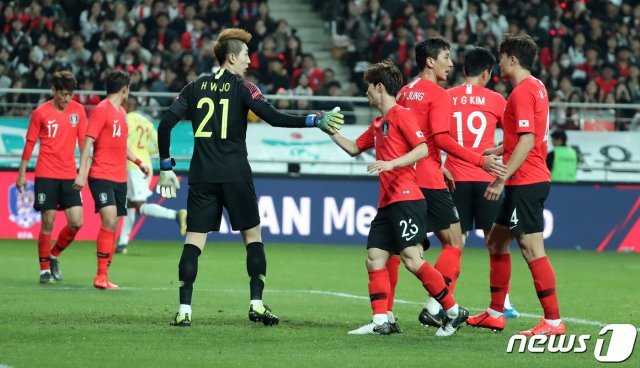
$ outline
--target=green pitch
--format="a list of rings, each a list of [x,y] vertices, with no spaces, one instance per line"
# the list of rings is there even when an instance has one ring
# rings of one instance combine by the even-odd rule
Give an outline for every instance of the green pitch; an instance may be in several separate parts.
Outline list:
[[[65,281],[52,285],[38,285],[37,247],[34,241],[2,241],[0,246],[0,366],[27,367],[309,367],[515,367],[530,365],[546,367],[585,367],[599,365],[593,354],[601,323],[629,323],[640,328],[640,255],[566,251],[549,252],[557,276],[561,311],[570,334],[592,334],[585,354],[506,353],[507,342],[514,332],[532,327],[539,321],[533,317],[541,312],[528,269],[518,252],[513,257],[512,301],[525,316],[517,320],[509,320],[505,332],[498,334],[465,326],[451,339],[434,338],[435,330],[421,327],[416,320],[426,294],[415,278],[405,270],[401,271],[395,312],[405,333],[391,336],[348,336],[347,331],[370,321],[364,247],[314,246],[267,244],[268,271],[265,301],[281,319],[280,326],[268,327],[248,322],[248,279],[245,268],[245,251],[240,244],[210,243],[201,257],[193,304],[193,327],[173,328],[168,325],[177,308],[177,266],[182,246],[178,243],[134,242],[127,255],[116,255],[110,273],[111,279],[124,288],[118,291],[93,290],[92,282],[96,267],[94,243],[73,244],[60,258]],[[488,257],[484,249],[467,249],[463,257],[463,269],[456,293],[457,300],[474,314],[488,305]],[[640,346],[624,365],[637,367],[640,362]],[[426,254],[432,263],[438,253],[437,247]]]

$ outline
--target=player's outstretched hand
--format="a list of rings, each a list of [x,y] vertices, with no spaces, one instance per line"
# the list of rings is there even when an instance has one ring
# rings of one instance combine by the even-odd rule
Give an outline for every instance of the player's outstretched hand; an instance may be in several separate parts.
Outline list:
[[[484,156],[492,155],[501,156],[503,153],[503,146],[502,144],[495,147],[488,149],[484,150],[482,154]]]
[[[482,166],[483,170],[492,175],[497,176],[502,176],[506,175],[507,166],[502,163],[501,157],[493,154],[486,155],[486,159]]]
[[[180,189],[180,183],[178,179],[173,170],[162,170],[159,175],[159,180],[156,188],[156,192],[164,198],[175,198],[177,189]]]
[[[330,135],[335,134],[341,128],[344,123],[344,115],[340,113],[339,114],[340,108],[336,107],[329,112],[319,113],[314,124],[324,132]]]
[[[379,173],[392,170],[394,168],[392,163],[388,161],[380,161],[380,160],[372,163],[367,166],[367,170],[369,174],[374,174],[379,175]]]
[[[15,184],[17,189],[19,193],[22,193],[23,190],[26,190],[26,186],[27,182],[25,174],[19,173]]]
[[[142,162],[139,166],[140,170],[142,171],[145,176],[145,178],[148,178],[149,174],[150,174],[151,170],[149,166],[143,163]]]
[[[503,190],[505,182],[504,181],[501,177],[498,177],[494,179],[494,180],[487,188],[484,195],[484,198],[490,201],[498,201]]]
[[[441,168],[445,181],[445,183],[447,187],[451,193],[455,192],[455,181],[451,173],[443,166]]]

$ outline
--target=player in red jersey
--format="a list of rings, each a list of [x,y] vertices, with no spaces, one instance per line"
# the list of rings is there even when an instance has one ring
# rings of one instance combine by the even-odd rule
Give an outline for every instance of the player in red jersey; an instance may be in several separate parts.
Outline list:
[[[507,100],[502,95],[485,88],[492,76],[492,69],[497,60],[489,50],[478,47],[465,53],[464,63],[465,83],[447,90],[450,98],[451,116],[450,134],[460,145],[478,154],[495,147],[495,128],[501,122]],[[482,229],[486,240],[500,205],[500,201],[489,201],[483,197],[488,185],[494,180],[493,176],[483,170],[452,156],[447,158],[444,166],[453,178],[453,187],[451,193],[460,218],[463,242],[465,242],[468,231],[475,229]],[[506,318],[518,318],[519,314],[511,304],[508,292],[505,300],[504,313]]]
[[[40,105],[31,115],[24,148],[16,182],[16,187],[19,192],[26,190],[26,179],[25,172],[36,142],[40,139],[40,147],[35,170],[35,195],[34,208],[41,212],[42,223],[38,241],[38,250],[40,266],[40,283],[45,284],[63,280],[57,257],[74,239],[83,222],[82,200],[79,192],[73,190],[73,181],[76,175],[75,153],[76,143],[81,146],[84,140],[87,122],[84,107],[71,99],[78,82],[70,71],[60,71],[53,74],[52,99]],[[51,232],[53,228],[57,211],[64,211],[68,224],[60,231],[55,246],[51,249]]]
[[[549,335],[566,334],[566,329],[560,317],[554,271],[545,253],[543,238],[544,220],[543,213],[545,201],[550,189],[550,174],[546,166],[547,144],[549,125],[549,101],[546,89],[541,81],[531,76],[530,70],[537,52],[537,47],[531,36],[507,34],[500,46],[500,67],[503,78],[508,79],[514,88],[508,99],[503,120],[504,139],[503,144],[490,152],[502,153],[507,165],[506,175],[498,176],[488,187],[484,195],[488,200],[497,201],[505,187],[505,197],[489,235],[491,304],[488,309],[479,315],[469,319],[468,325],[501,331],[505,326],[503,307],[511,275],[511,262],[508,244],[515,238],[532,274],[536,291],[544,312],[544,319],[532,329],[520,332],[524,335]]]
[[[368,172],[379,174],[380,194],[378,213],[372,221],[367,244],[368,254],[366,262],[369,276],[369,290],[373,316],[372,322],[348,333],[351,334],[389,334],[393,331],[387,315],[387,309],[390,286],[389,275],[386,264],[393,254],[399,253],[407,269],[416,275],[428,292],[436,297],[446,310],[446,316],[435,336],[452,336],[467,317],[469,312],[457,305],[441,274],[422,258],[421,242],[426,233],[426,204],[416,179],[416,169],[411,165],[426,156],[428,152],[423,132],[416,122],[414,114],[397,104],[394,97],[401,87],[402,79],[401,71],[389,60],[369,66],[363,77],[368,84],[367,96],[371,105],[379,109],[382,115],[376,118],[365,132],[354,142],[336,133],[331,138],[349,155],[354,156],[368,149],[375,148],[377,161],[368,166]]]
[[[107,274],[115,249],[115,234],[120,216],[126,215],[127,172],[126,167],[127,159],[137,164],[145,176],[149,174],[150,168],[127,149],[127,132],[126,112],[123,106],[128,97],[130,77],[126,72],[114,71],[107,74],[106,81],[107,98],[101,101],[91,113],[84,144],[81,151],[79,175],[75,179],[74,187],[80,191],[85,185],[88,175],[90,188],[95,204],[95,213],[100,212],[101,226],[97,236],[97,247],[98,269],[94,282],[94,287],[101,289],[119,289],[118,285],[111,283]],[[93,160],[89,171],[89,156],[93,146]]]
[[[441,170],[442,163],[441,150],[445,151],[450,157],[456,157],[489,172],[504,170],[503,166],[494,155],[486,157],[472,152],[457,144],[449,135],[450,106],[448,93],[436,83],[446,80],[453,64],[449,56],[449,43],[442,38],[434,37],[418,43],[415,48],[416,62],[421,71],[417,79],[403,87],[396,96],[399,104],[410,109],[418,118],[418,122],[427,139],[430,156],[418,162],[417,167],[418,183],[427,201],[427,216],[428,230],[435,232],[443,247],[435,267],[444,277],[452,293],[460,272],[461,255],[463,244],[458,214]],[[422,324],[437,327],[441,326],[444,315],[442,308],[431,294],[419,317]],[[392,280],[397,280],[397,260],[392,259],[388,266],[392,270]],[[392,310],[393,298],[389,299],[389,310]]]

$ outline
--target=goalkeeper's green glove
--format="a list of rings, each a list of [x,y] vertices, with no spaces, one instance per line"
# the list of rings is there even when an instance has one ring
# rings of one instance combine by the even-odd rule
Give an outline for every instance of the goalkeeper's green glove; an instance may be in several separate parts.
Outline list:
[[[172,168],[175,164],[175,159],[165,159],[160,161],[160,165],[161,171],[159,175],[159,180],[156,188],[156,192],[164,198],[176,198],[176,190],[180,188],[180,183]]]
[[[314,126],[320,128],[324,132],[330,135],[335,134],[341,128],[344,123],[344,115],[340,113],[339,114],[340,108],[336,107],[328,112],[320,113],[316,115],[312,114],[307,116],[307,126]]]

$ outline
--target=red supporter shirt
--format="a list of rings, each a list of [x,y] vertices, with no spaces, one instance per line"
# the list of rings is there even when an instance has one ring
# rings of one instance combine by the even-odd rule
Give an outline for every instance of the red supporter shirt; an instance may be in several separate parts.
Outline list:
[[[95,108],[90,116],[88,125],[86,135],[95,139],[92,164],[89,173],[89,178],[100,179],[104,179],[116,182],[127,182],[127,174],[126,170],[127,156],[127,140],[128,132],[126,118],[126,111],[122,106],[118,111],[108,99],[103,99]]]
[[[495,130],[498,122],[502,122],[506,101],[502,95],[483,87],[466,84],[447,90],[450,98],[451,115],[450,124],[450,135],[463,147],[477,154],[482,154],[486,149],[495,147]],[[491,182],[495,179],[481,168],[459,159],[449,154],[445,163],[445,168],[450,171],[455,181]]]
[[[64,179],[75,179],[77,173],[75,155],[76,141],[80,147],[84,140],[87,123],[86,113],[82,105],[74,101],[70,101],[69,105],[61,112],[54,107],[52,101],[47,101],[34,110],[31,116],[26,138],[26,142],[22,157],[23,160],[30,160],[36,142],[40,139],[40,147],[34,175],[39,178]]]
[[[512,177],[507,180],[506,186],[511,186],[531,184],[543,182],[550,182],[550,173],[546,165],[546,159],[548,150],[547,141],[549,126],[549,100],[545,86],[541,81],[533,77],[528,77],[516,86],[508,98],[503,120],[504,139],[503,143],[504,147],[503,160],[507,163],[519,140],[519,135],[525,133],[534,133],[534,146],[527,156],[525,160]]]
[[[448,133],[450,116],[449,96],[445,90],[435,83],[423,78],[419,78],[402,88],[396,97],[397,101],[400,105],[410,109],[416,115],[418,125],[426,137],[429,153],[428,157],[418,162],[417,166],[418,184],[420,188],[433,189],[447,189],[441,169],[442,161],[441,150],[436,148],[433,139],[434,135],[440,133]]]
[[[361,136],[357,138],[356,143],[361,152],[375,147],[377,160],[390,161],[406,154],[425,141],[424,135],[416,123],[414,115],[407,109],[397,105],[388,111],[386,117],[378,116]],[[416,170],[413,164],[404,167],[396,168],[390,171],[381,172],[379,176],[380,190],[379,209],[395,202],[425,199],[416,181]]]

